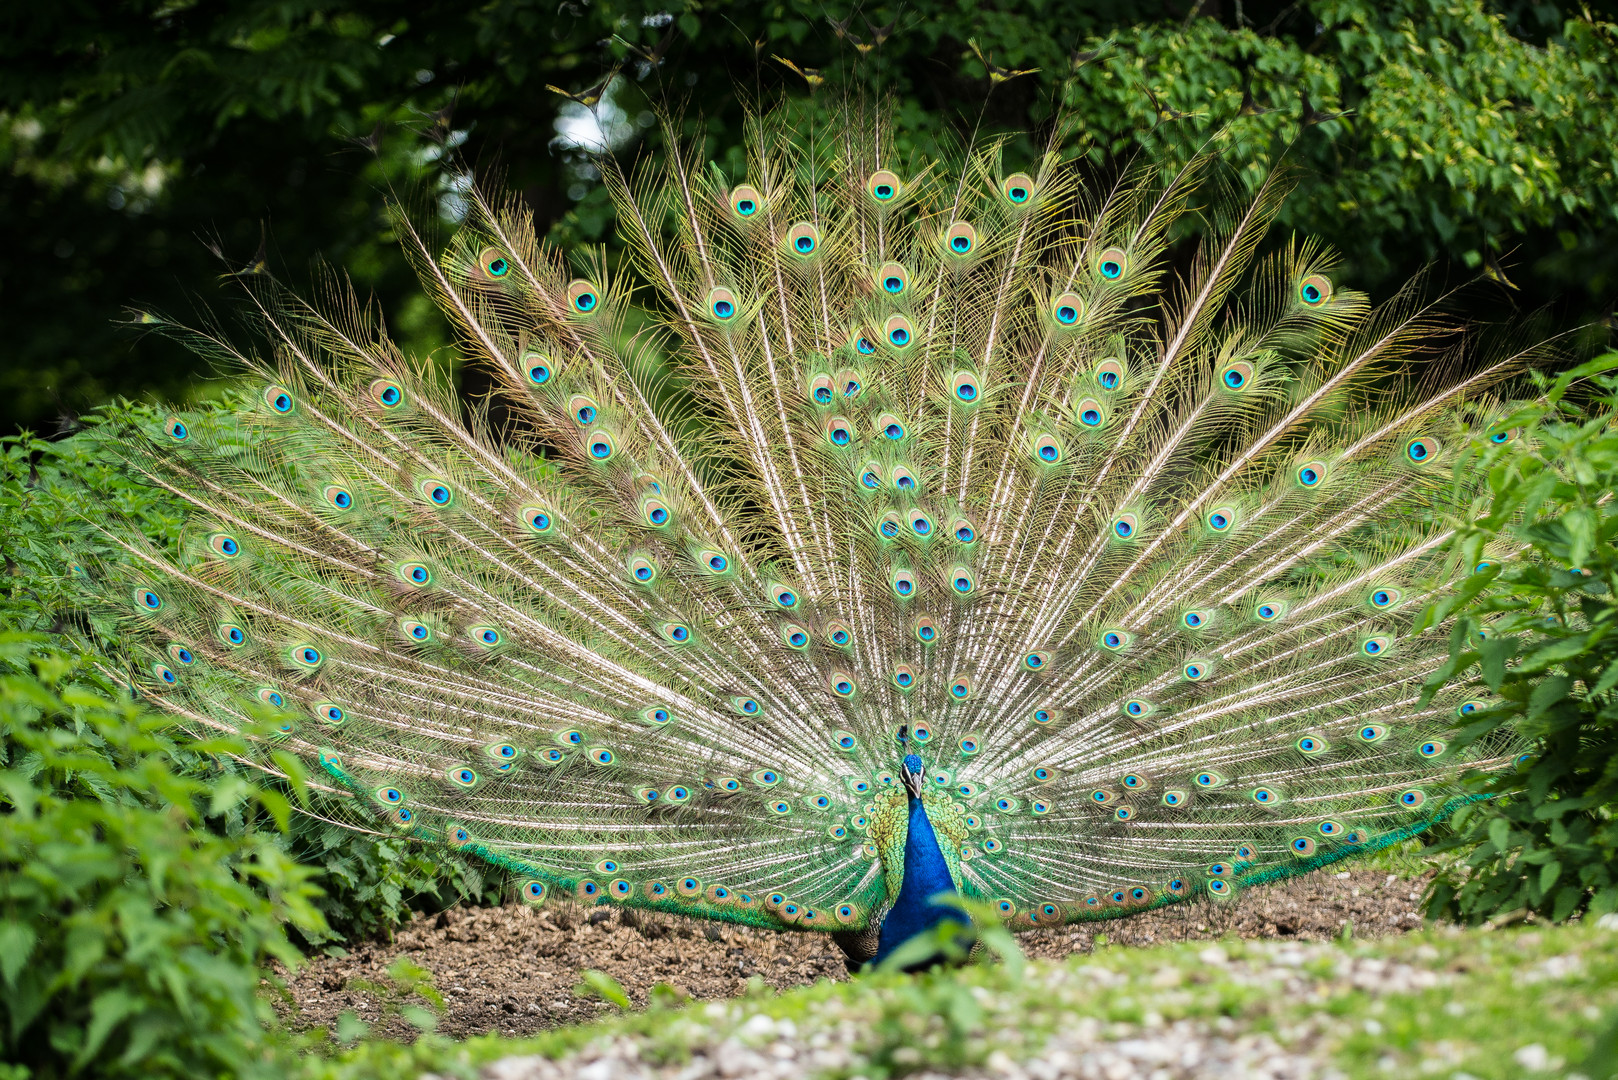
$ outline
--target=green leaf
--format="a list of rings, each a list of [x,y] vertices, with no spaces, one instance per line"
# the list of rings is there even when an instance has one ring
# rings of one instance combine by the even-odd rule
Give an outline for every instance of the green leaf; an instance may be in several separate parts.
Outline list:
[[[581,973],[581,982],[575,990],[575,994],[581,997],[596,997],[615,1006],[621,1010],[628,1009],[632,1003],[620,982],[600,970],[588,969]]]
[[[5,922],[0,922],[0,976],[8,988],[16,988],[18,974],[30,958],[37,942],[37,934],[32,927],[15,920],[15,916],[8,916]]]

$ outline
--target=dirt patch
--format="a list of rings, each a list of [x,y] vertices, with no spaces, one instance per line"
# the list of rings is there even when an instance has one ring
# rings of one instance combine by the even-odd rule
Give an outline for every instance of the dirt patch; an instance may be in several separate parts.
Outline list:
[[[289,997],[280,1010],[292,1027],[334,1027],[341,1012],[352,1010],[361,1020],[376,1021],[383,1008],[375,996],[355,987],[356,982],[386,983],[388,967],[401,955],[430,972],[448,1007],[437,1030],[458,1039],[487,1032],[513,1036],[587,1019],[611,1007],[574,995],[583,969],[599,969],[619,981],[639,1007],[652,986],[665,982],[698,999],[728,998],[742,992],[754,976],[778,990],[846,976],[842,954],[825,934],[770,932],[616,909],[558,905],[538,910],[524,906],[456,909],[412,922],[390,943],[361,943],[346,958],[318,957],[286,981]],[[1385,936],[1422,925],[1417,903],[1425,883],[1360,869],[1344,873],[1318,873],[1273,886],[1247,890],[1231,903],[1188,905],[1101,924],[1033,931],[1018,936],[1028,955],[1052,960],[1092,949],[1100,932],[1114,945],[1136,946],[1221,937],[1323,939],[1338,936],[1350,921],[1357,936]],[[376,1034],[410,1039],[415,1030],[395,1018],[377,1028]]]

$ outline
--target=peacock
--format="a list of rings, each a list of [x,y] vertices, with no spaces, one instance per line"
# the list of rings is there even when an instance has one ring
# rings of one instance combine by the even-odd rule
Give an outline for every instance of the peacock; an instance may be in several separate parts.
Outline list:
[[[956,896],[1022,930],[1219,899],[1416,836],[1470,798],[1462,773],[1511,766],[1515,745],[1451,747],[1445,731],[1488,700],[1421,687],[1449,654],[1449,625],[1422,626],[1419,612],[1501,553],[1458,554],[1452,531],[1479,495],[1468,449],[1510,439],[1504,381],[1541,358],[1539,347],[1474,350],[1413,281],[1381,306],[1337,281],[1331,253],[1273,228],[1291,184],[1285,171],[1235,176],[1212,143],[1175,164],[1140,159],[1102,180],[1058,135],[1020,162],[1006,139],[981,139],[932,158],[900,149],[891,120],[847,106],[836,125],[795,125],[768,111],[749,120],[744,176],[705,162],[672,125],[656,160],[599,163],[626,258],[543,244],[522,202],[473,187],[454,237],[441,244],[400,211],[396,227],[425,287],[494,389],[467,407],[435,365],[394,345],[375,307],[333,274],[318,304],[248,274],[249,342],[145,314],[142,319],[240,372],[237,407],[125,434],[130,472],[187,509],[179,542],[159,547],[112,514],[98,523],[116,556],[74,564],[100,603],[117,612],[131,688],[193,730],[248,733],[268,770],[292,756],[338,796],[354,822],[505,870],[526,903],[561,897],[774,929],[829,932],[856,965],[962,914]]]

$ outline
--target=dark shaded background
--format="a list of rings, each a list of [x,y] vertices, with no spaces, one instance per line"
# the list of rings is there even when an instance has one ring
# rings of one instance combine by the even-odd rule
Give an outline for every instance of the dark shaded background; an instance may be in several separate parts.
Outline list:
[[[383,206],[387,189],[402,190],[452,226],[456,187],[468,168],[499,168],[557,239],[612,242],[610,213],[583,153],[557,141],[557,117],[585,111],[546,84],[580,94],[619,73],[598,113],[622,153],[657,152],[651,109],[673,105],[716,160],[739,177],[741,102],[790,96],[812,110],[842,87],[877,86],[892,94],[907,137],[926,144],[951,130],[1043,130],[1063,110],[1101,170],[1140,147],[1169,156],[1219,130],[1237,176],[1288,153],[1305,175],[1282,223],[1323,237],[1346,255],[1344,279],[1379,296],[1432,260],[1450,283],[1480,274],[1490,280],[1468,293],[1469,313],[1485,319],[1550,305],[1550,322],[1605,341],[1618,288],[1618,40],[1610,23],[1618,6],[1473,0],[1174,2],[921,0],[867,5],[709,0],[655,3],[524,0],[394,3],[377,0],[60,0],[3,6],[0,39],[0,430],[67,431],[75,414],[115,395],[192,399],[212,392],[200,362],[168,341],[127,327],[131,304],[188,316],[200,306],[230,306],[221,271],[260,259],[295,286],[307,283],[315,257],[338,264],[378,298],[402,344],[453,363],[444,330],[394,246]],[[827,79],[817,96],[777,55]]]

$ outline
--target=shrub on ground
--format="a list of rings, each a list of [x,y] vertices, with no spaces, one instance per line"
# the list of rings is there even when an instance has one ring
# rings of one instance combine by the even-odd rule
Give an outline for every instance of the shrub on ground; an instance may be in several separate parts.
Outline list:
[[[311,871],[295,862],[265,828],[232,829],[243,816],[267,816],[284,832],[291,809],[284,795],[221,763],[246,749],[238,740],[196,743],[173,733],[170,721],[132,703],[79,658],[51,647],[42,635],[0,634],[0,986],[0,1056],[13,1076],[254,1076],[267,1071],[262,1051],[268,1007],[258,994],[261,966],[272,957],[292,966],[301,960],[285,934],[287,926],[315,935],[323,928]]]
[[[1555,379],[1538,378],[1539,397],[1500,420],[1481,454],[1491,499],[1474,521],[1460,524],[1457,542],[1476,573],[1427,613],[1428,624],[1457,613],[1450,659],[1428,687],[1429,694],[1452,677],[1471,682],[1479,691],[1472,709],[1460,716],[1451,749],[1499,740],[1509,729],[1532,744],[1514,763],[1479,779],[1479,788],[1495,798],[1464,808],[1454,819],[1454,834],[1437,847],[1466,853],[1437,881],[1430,913],[1470,921],[1524,908],[1559,921],[1583,910],[1595,915],[1618,910],[1618,615],[1618,379],[1602,373],[1618,366],[1618,353],[1609,353]],[[1582,405],[1568,400],[1570,387],[1594,388]],[[1510,557],[1483,556],[1504,541],[1517,547]]]

